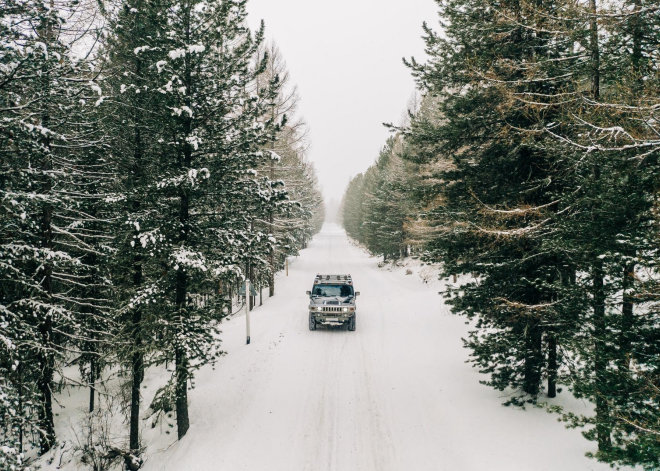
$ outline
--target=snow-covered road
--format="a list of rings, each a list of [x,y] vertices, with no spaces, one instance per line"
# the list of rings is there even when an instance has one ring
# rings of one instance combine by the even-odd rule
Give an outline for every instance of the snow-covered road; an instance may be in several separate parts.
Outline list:
[[[224,325],[222,338],[228,354],[213,369],[207,368],[197,374],[196,388],[190,392],[191,427],[185,439],[165,449],[150,447],[146,467],[147,471],[301,471],[305,470],[368,471],[405,470],[427,471],[569,471],[610,469],[583,456],[594,447],[575,430],[566,430],[554,417],[541,410],[523,411],[502,407],[500,395],[477,382],[483,378],[465,362],[468,352],[462,348],[461,338],[468,331],[463,319],[450,314],[437,293],[443,286],[438,282],[426,286],[417,275],[407,276],[403,270],[390,271],[377,268],[377,261],[349,243],[343,231],[335,225],[328,225],[291,265],[289,276],[278,275],[276,296],[252,312],[252,345],[245,345],[245,318],[239,315]],[[310,289],[316,272],[350,273],[361,296],[358,300],[357,332],[324,328],[312,332],[308,330],[306,290]],[[583,406],[572,400],[572,408]]]

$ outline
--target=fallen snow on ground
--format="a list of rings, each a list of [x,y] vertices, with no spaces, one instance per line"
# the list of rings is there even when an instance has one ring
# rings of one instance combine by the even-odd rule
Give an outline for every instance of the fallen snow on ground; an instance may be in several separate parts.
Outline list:
[[[565,429],[555,416],[538,409],[524,410],[501,407],[501,394],[478,383],[484,377],[464,362],[469,358],[461,340],[469,329],[462,318],[452,315],[439,296],[444,284],[436,279],[437,269],[410,260],[400,267],[378,268],[378,260],[351,244],[338,226],[328,224],[303,253],[291,263],[288,276],[277,276],[276,295],[251,313],[251,345],[245,345],[245,316],[237,315],[223,325],[223,345],[228,355],[196,375],[196,388],[189,393],[191,427],[184,439],[177,443],[172,417],[151,428],[151,420],[144,420],[143,440],[147,445],[145,471],[305,471],[399,471],[566,471],[607,470],[607,466],[585,458],[584,453],[595,449],[578,431]],[[359,296],[356,332],[333,328],[308,331],[307,291],[316,273],[351,273]],[[167,373],[162,369],[149,370],[143,402],[146,407]],[[577,412],[589,411],[590,406],[563,393],[554,402]],[[82,390],[76,403],[83,405],[86,391]],[[75,469],[75,460],[62,469]],[[60,414],[58,431],[65,429]]]
[[[438,280],[439,274],[439,267],[435,265],[425,263],[416,258],[408,257],[406,258],[388,262],[380,262],[378,266],[389,271],[402,271],[407,275],[415,275],[424,283],[429,284],[429,283],[433,284]]]

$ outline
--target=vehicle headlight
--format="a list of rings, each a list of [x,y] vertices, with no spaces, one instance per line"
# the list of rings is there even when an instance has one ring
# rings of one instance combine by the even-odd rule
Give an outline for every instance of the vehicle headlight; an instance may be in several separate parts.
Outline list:
[[[343,312],[348,312],[348,308],[346,307],[344,307],[343,310]]]
[[[322,311],[323,309],[323,308],[319,306],[318,308],[317,306],[317,311]]]

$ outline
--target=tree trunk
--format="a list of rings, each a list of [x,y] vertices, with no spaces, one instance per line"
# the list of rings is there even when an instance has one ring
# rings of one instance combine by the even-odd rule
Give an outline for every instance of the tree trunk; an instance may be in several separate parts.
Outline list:
[[[634,320],[634,308],[633,299],[628,291],[634,286],[634,275],[635,263],[630,263],[624,268],[623,279],[623,291],[622,314],[620,342],[620,365],[623,370],[628,370],[630,367],[630,362],[632,354],[631,348],[633,335],[632,335]]]
[[[46,313],[39,327],[42,344],[38,356],[41,373],[38,380],[38,386],[40,401],[39,414],[39,424],[41,429],[40,442],[40,449],[42,454],[48,452],[55,443],[55,434],[52,404],[52,385],[54,373],[53,343],[53,319],[51,313]],[[47,204],[42,213],[42,244],[44,249],[53,249],[52,223],[53,207]],[[48,298],[52,293],[52,266],[49,262],[45,261],[42,267],[40,275],[42,288]]]
[[[47,348],[48,350],[39,354],[39,361],[41,368],[41,373],[38,380],[38,387],[40,399],[39,416],[39,424],[41,429],[40,444],[40,449],[42,454],[47,452],[51,449],[55,442],[55,434],[52,404],[52,384],[54,372],[54,362],[50,352],[52,335],[52,318],[49,314],[40,326],[43,347]]]
[[[246,283],[246,295],[249,300],[249,310],[252,311],[255,305],[255,297],[251,293],[251,288],[248,293],[248,287]],[[250,287],[254,286],[254,269],[251,263],[250,265],[249,263],[247,272],[250,283],[249,282]],[[254,220],[252,220],[250,226],[251,231],[254,232]]]
[[[142,349],[141,330],[141,310],[135,309],[133,313],[133,328],[132,339],[134,348],[134,352],[132,356],[131,367],[132,378],[131,391],[130,421],[129,432],[129,445],[131,452],[136,452],[140,449],[139,428],[140,406],[141,401],[140,390],[141,384],[144,378],[144,365]]]
[[[187,401],[187,385],[189,374],[187,360],[184,349],[180,347],[176,349],[176,356],[175,360],[176,366],[176,407],[178,440],[182,439],[188,431],[190,425]]]
[[[129,426],[129,446],[131,453],[136,454],[140,451],[140,441],[139,432],[141,399],[140,390],[144,375],[144,364],[142,338],[142,312],[139,305],[133,309],[131,323],[131,339],[133,351],[131,358],[131,396]],[[143,177],[144,156],[142,136],[141,132],[142,126],[142,109],[133,113],[134,129],[134,150],[134,157],[132,168],[133,180],[138,183]],[[132,257],[133,287],[136,292],[140,289],[143,281],[143,259],[138,241],[139,231],[136,227],[134,234],[135,243]],[[139,55],[135,54],[135,65],[136,77],[141,78],[142,65]],[[142,204],[139,198],[134,196],[131,209],[134,213],[138,213]]]
[[[40,449],[43,454],[51,449],[55,442],[54,420],[52,406],[52,385],[54,373],[53,322],[52,311],[46,312],[42,313],[43,317],[39,326],[42,344],[37,355],[41,373],[37,381],[37,386],[39,393],[38,413],[40,430]],[[42,249],[50,251],[54,249],[52,223],[54,208],[48,201],[42,208],[41,221],[41,241]],[[44,195],[50,195],[52,191],[52,180],[48,172],[53,170],[51,150],[52,144],[50,135],[46,135],[43,140],[43,144],[46,151],[43,157],[43,186],[41,190]],[[53,267],[48,256],[43,263],[37,275],[41,280],[41,287],[48,304],[52,299],[52,277]],[[45,35],[50,41],[54,39],[53,27],[55,20],[53,16],[54,9],[47,16],[45,27]],[[50,115],[47,107],[42,116],[41,123],[47,130],[50,125]],[[49,90],[50,84],[48,75],[43,75],[45,91]]]
[[[627,292],[634,287],[635,278],[634,273],[636,264],[632,262],[625,266],[622,279],[623,283],[622,316],[621,334],[619,343],[620,351],[620,368],[623,370],[629,370],[630,366],[632,341],[632,333],[634,321],[634,308],[633,297]],[[642,66],[642,41],[643,35],[639,13],[641,6],[641,0],[633,0],[633,8],[636,13],[631,19],[632,33],[632,49],[631,60],[634,78],[633,93],[631,99],[631,105],[635,106],[639,94],[643,86],[641,64]]]
[[[139,427],[140,407],[141,399],[140,392],[141,384],[144,378],[144,366],[142,346],[142,313],[139,306],[134,309],[132,317],[132,335],[133,352],[131,362],[131,374],[132,374],[129,437],[129,445],[131,452],[136,453],[140,450]],[[141,285],[143,276],[142,267],[142,257],[136,244],[135,251],[133,257],[133,285],[137,291]]]
[[[590,41],[592,68],[592,92],[594,99],[598,99],[600,94],[600,55],[598,39],[597,9],[596,0],[589,0],[589,6],[592,14],[590,22]]]
[[[552,398],[556,397],[557,391],[558,360],[557,355],[557,342],[555,333],[552,329],[548,331],[548,389],[547,393],[548,397]]]
[[[23,386],[23,363],[19,362],[16,372],[17,374],[18,403],[18,412],[21,417],[24,413],[24,405],[23,400],[26,395]],[[18,435],[19,453],[24,453],[24,431],[23,422],[21,421],[18,426]]]
[[[594,329],[594,351],[596,418],[596,427],[598,446],[599,451],[605,451],[611,448],[611,439],[609,423],[609,408],[606,397],[606,377],[607,359],[605,350],[606,342],[605,337],[606,333],[605,322],[605,301],[603,263],[601,259],[596,258],[593,264],[592,273],[593,301]],[[590,22],[590,41],[592,68],[592,92],[594,100],[598,100],[600,95],[600,52],[598,39],[597,7],[596,0],[589,0],[589,6],[592,14]],[[597,164],[594,169],[594,179],[598,180],[600,176],[600,169]]]
[[[93,356],[90,360],[89,389],[89,412],[92,413],[95,407],[95,393],[96,371],[96,360]]]
[[[177,430],[179,440],[185,435],[189,428],[189,419],[187,403],[187,384],[189,376],[187,359],[184,347],[177,344],[175,354],[176,396]],[[177,270],[176,277],[175,302],[180,316],[186,316],[187,278],[187,273],[182,265]],[[180,239],[182,244],[186,242],[189,229],[189,201],[187,193],[182,190],[180,201],[180,220],[182,228]]]
[[[632,18],[632,40],[633,38],[631,61],[632,63],[635,82],[639,85],[642,85],[641,69],[641,65],[643,57],[642,50],[642,42],[643,34],[640,16],[641,4],[641,0],[634,0],[633,4],[634,12],[637,12]]]
[[[276,269],[275,264],[275,252],[274,248],[271,248],[269,255],[270,274],[269,277],[269,297],[273,297],[275,293],[275,273]],[[269,223],[270,233],[274,236],[275,232],[274,225],[274,217],[272,209],[269,212]],[[274,161],[271,155],[270,164],[270,178],[271,182],[274,181],[274,177],[275,165]],[[274,140],[271,144],[271,147],[274,151]]]
[[[603,266],[602,262],[599,258],[594,264],[592,279],[593,295],[594,337],[594,348],[595,384],[594,384],[596,404],[596,428],[599,452],[608,450],[611,446],[609,407],[606,399],[607,387],[606,371],[608,362],[605,350],[606,346],[605,305],[605,300]]]
[[[187,400],[187,385],[189,377],[188,360],[184,347],[178,343],[175,348],[175,365],[176,385],[175,389],[176,399],[177,430],[178,440],[184,437],[189,428],[189,414]],[[184,267],[180,265],[177,270],[176,277],[175,302],[180,316],[187,316],[186,308],[187,300],[187,286],[188,276]],[[180,209],[179,220],[181,228],[179,239],[181,246],[185,246],[188,240],[190,228],[189,202],[189,195],[187,189],[180,189]],[[188,116],[183,121],[183,156],[182,169],[191,169],[192,159],[192,147],[188,140],[192,132],[192,117]],[[192,66],[190,62],[190,55],[185,55],[185,70],[184,83],[188,91],[186,101],[187,106],[193,106],[189,98],[193,91],[192,74]],[[186,22],[186,40],[190,40],[191,5],[186,2],[185,7],[184,18]]]
[[[101,361],[99,340],[96,332],[100,330],[97,320],[99,314],[97,310],[93,305],[82,306],[81,312],[85,317],[85,322],[88,323],[89,337],[89,341],[85,342],[85,353],[89,360],[89,412],[91,413],[95,410],[96,388],[96,382],[100,377]],[[94,299],[102,299],[104,294],[99,291],[98,286],[102,283],[99,278],[99,273],[101,269],[99,259],[94,252],[90,252],[84,255],[83,259],[88,267],[92,268],[90,280],[91,286],[84,289],[85,296]],[[97,216],[96,208],[89,208],[88,215],[95,220]],[[103,229],[94,224],[96,230]]]
[[[533,324],[527,326],[527,331],[525,337],[525,343],[526,349],[524,361],[524,379],[523,390],[528,394],[534,396],[538,395],[541,378],[542,352],[542,332],[537,321],[533,321]]]
[[[275,273],[274,254],[274,250],[271,250],[271,254],[269,256],[269,262],[271,269],[271,271],[269,275],[269,297],[273,297],[275,293]]]
[[[177,426],[178,438],[181,439],[187,432],[189,428],[189,422],[187,402],[187,383],[189,375],[186,353],[182,345],[177,344],[175,348],[176,402]],[[180,316],[187,316],[186,309],[187,287],[187,273],[183,266],[179,266],[176,273],[175,301],[177,310]],[[189,200],[186,191],[182,190],[180,198],[180,222],[182,227],[181,232],[180,239],[182,246],[186,242],[188,233],[189,215]]]

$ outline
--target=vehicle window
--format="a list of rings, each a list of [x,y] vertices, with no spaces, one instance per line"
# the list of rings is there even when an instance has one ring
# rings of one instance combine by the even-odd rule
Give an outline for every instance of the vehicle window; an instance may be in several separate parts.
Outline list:
[[[353,287],[349,285],[314,285],[312,292],[313,296],[328,297],[347,297],[353,295]]]

